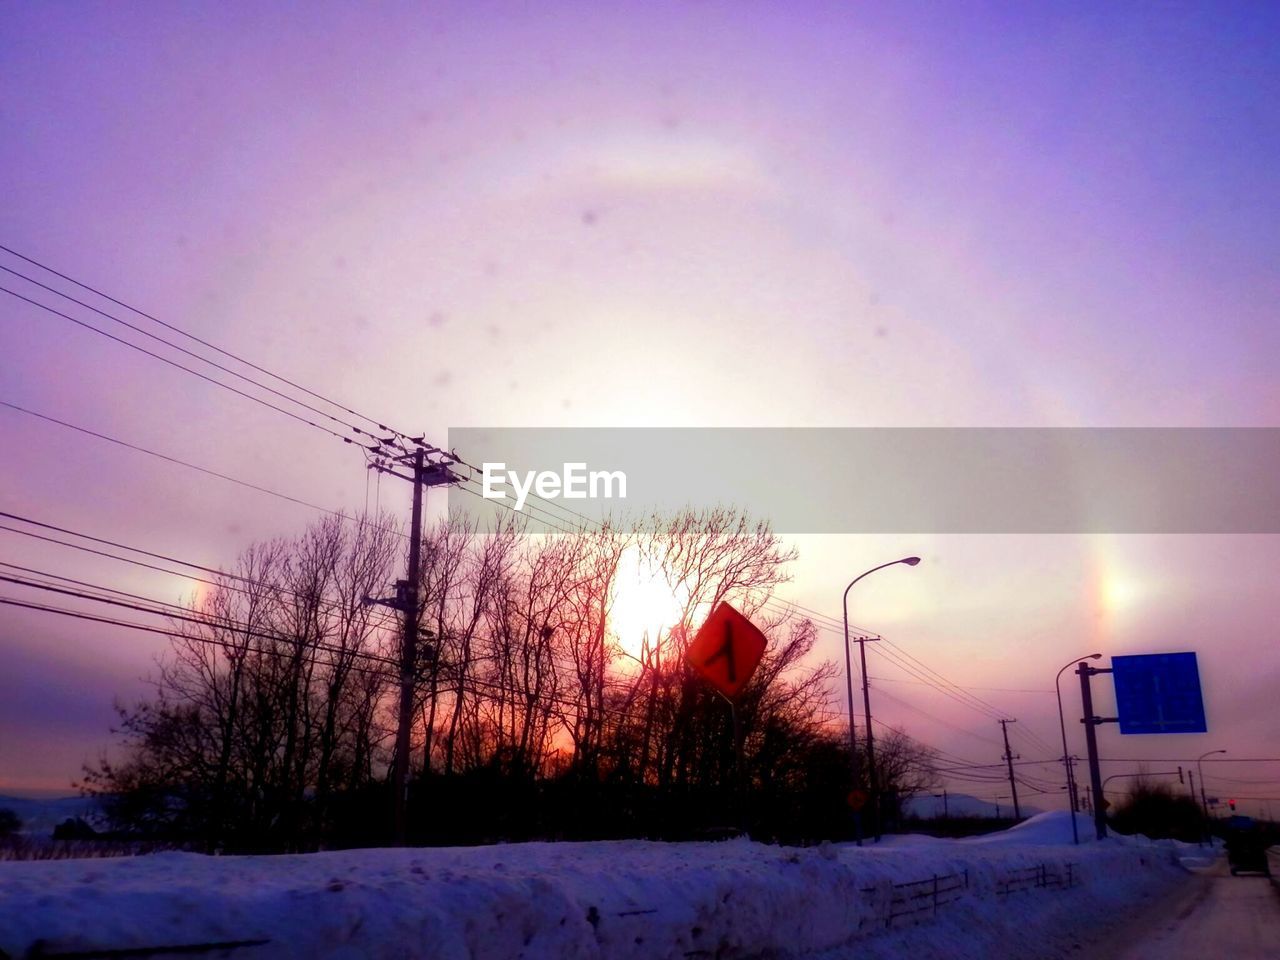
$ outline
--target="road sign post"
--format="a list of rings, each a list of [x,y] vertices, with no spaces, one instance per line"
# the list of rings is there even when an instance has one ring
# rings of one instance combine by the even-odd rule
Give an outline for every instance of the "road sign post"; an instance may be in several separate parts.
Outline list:
[[[693,671],[716,689],[729,704],[734,742],[734,778],[740,825],[746,833],[746,796],[743,755],[743,737],[737,702],[762,658],[767,644],[764,634],[747,618],[726,602],[720,602],[695,636],[686,654],[686,662]]]
[[[1080,676],[1083,714],[1094,805],[1095,824],[1098,839],[1103,839],[1107,832],[1100,766],[1097,755],[1096,726],[1103,723],[1118,722],[1122,734],[1202,733],[1208,731],[1195,652],[1121,656],[1112,657],[1112,668],[1094,668],[1081,661],[1076,672]],[[1090,676],[1104,673],[1113,674],[1118,717],[1095,716],[1090,685]],[[1191,797],[1195,800],[1195,790],[1191,786]]]
[[[1102,718],[1094,715],[1090,678],[1094,674],[1112,672],[1106,668],[1094,668],[1081,661],[1076,672],[1080,677],[1083,713],[1082,721],[1085,725],[1087,756],[1089,767],[1096,835],[1099,841],[1107,836],[1106,815],[1095,727],[1103,722],[1115,722],[1117,718]]]

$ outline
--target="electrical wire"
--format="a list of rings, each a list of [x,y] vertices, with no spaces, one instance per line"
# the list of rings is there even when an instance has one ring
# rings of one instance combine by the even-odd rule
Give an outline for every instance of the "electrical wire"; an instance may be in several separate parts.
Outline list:
[[[74,323],[111,340],[199,378],[284,415],[347,443],[359,445],[355,441],[309,419],[179,363],[61,311],[0,285],[0,291]]]
[[[218,370],[329,420],[354,432],[374,440],[378,439],[375,435],[312,405],[197,353],[174,343],[158,334],[153,333],[99,308],[87,303],[0,263],[0,269],[95,313],[102,317],[174,350],[183,355],[204,363]]]
[[[78,287],[208,348],[342,411],[374,425],[380,430],[393,434],[407,441],[413,441],[411,437],[390,427],[376,419],[360,413],[336,401],[197,336],[181,328],[68,275],[36,259],[0,243],[0,250],[31,264]],[[66,294],[57,291],[61,297]]]
[[[222,480],[333,516],[348,518],[345,514],[269,488],[154,450],[38,412],[8,401],[0,400],[0,406],[52,424],[162,460]]]

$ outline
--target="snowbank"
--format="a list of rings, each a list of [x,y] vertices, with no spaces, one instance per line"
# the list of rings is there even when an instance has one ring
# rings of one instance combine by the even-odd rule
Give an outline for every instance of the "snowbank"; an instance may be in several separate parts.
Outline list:
[[[796,849],[740,841],[676,844],[641,842],[518,844],[470,848],[350,851],[275,857],[211,857],[177,852],[113,860],[0,863],[0,949],[20,958],[40,939],[46,952],[264,940],[265,945],[237,949],[231,957],[413,957],[467,960],[608,958],[612,960],[779,955],[874,956],[877,948],[915,937],[917,955],[960,956],[953,937],[1034,930],[1037,920],[1062,926],[1086,903],[1125,904],[1166,885],[1179,871],[1169,849],[1124,839],[1072,847],[1066,814],[1044,814],[996,838]],[[1053,841],[1066,827],[1067,845]]]

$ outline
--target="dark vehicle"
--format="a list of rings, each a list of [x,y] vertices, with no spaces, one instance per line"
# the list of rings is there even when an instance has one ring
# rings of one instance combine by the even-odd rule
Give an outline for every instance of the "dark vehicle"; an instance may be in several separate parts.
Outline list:
[[[1264,875],[1270,875],[1266,851],[1272,840],[1255,822],[1252,818],[1237,816],[1230,819],[1225,832],[1225,843],[1230,872],[1234,876],[1242,872],[1260,873]]]

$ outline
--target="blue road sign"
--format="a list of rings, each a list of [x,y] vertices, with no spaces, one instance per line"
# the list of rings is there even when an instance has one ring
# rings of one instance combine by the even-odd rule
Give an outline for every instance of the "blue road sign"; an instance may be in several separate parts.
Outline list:
[[[1111,658],[1120,730],[1124,734],[1204,733],[1207,727],[1195,652],[1165,654],[1118,656]]]

